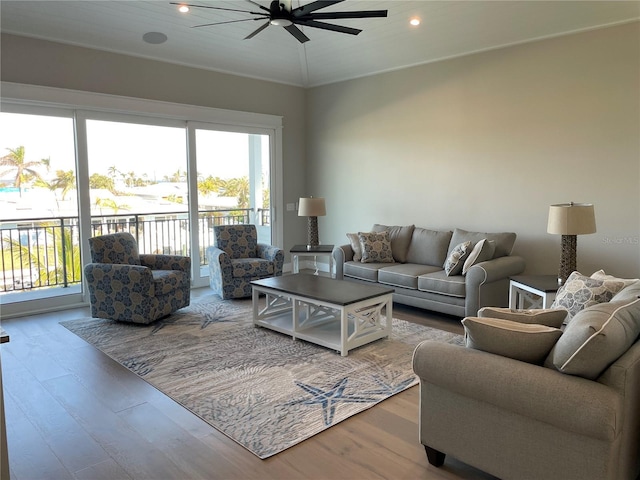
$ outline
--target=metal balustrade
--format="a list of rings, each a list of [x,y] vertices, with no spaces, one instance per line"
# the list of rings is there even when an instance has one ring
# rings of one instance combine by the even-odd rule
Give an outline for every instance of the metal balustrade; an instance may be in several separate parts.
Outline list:
[[[65,287],[82,282],[82,269],[80,253],[79,217],[53,217],[32,219],[0,219],[1,252],[0,291],[13,291],[28,290],[45,287]],[[125,231],[130,232],[136,239],[140,253],[154,253],[190,255],[190,231],[188,212],[161,212],[157,213],[133,213],[91,216],[91,235],[96,236]],[[202,210],[198,211],[199,233],[199,258],[200,266],[206,265],[206,248],[214,244],[212,226],[254,223],[253,209],[229,209],[225,210]],[[265,226],[270,226],[269,209],[257,209],[255,224]]]

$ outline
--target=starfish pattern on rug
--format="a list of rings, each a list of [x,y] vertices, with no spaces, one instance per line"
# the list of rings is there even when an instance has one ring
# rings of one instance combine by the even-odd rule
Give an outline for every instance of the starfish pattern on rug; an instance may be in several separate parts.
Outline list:
[[[393,395],[400,392],[404,390],[412,384],[415,380],[415,375],[399,383],[391,383],[377,376],[372,377],[379,386],[379,388],[365,392],[365,394],[378,395],[382,395],[386,396]]]
[[[152,330],[149,335],[153,335],[165,327],[177,324],[184,325],[199,325],[202,330],[214,323],[227,322],[233,321],[228,317],[227,312],[210,312],[202,311],[202,318],[194,318],[190,315],[185,315],[180,312],[160,319],[154,322]],[[197,310],[197,305],[193,307]]]
[[[344,392],[349,377],[345,377],[327,390],[297,381],[293,382],[299,387],[311,395],[311,398],[304,398],[289,402],[285,405],[318,405],[322,406],[324,422],[326,426],[332,425],[337,404],[342,403],[367,403],[376,402],[378,399],[371,396],[346,394]]]

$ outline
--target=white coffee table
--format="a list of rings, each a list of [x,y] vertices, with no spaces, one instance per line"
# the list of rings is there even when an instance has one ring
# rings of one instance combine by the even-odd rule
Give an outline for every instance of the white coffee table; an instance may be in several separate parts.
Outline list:
[[[253,321],[254,325],[270,329],[338,351],[343,356],[347,356],[350,350],[383,338],[390,336],[392,324],[392,297],[393,289],[374,285],[364,285],[352,282],[305,274],[295,274],[252,281]],[[260,300],[260,293],[265,295],[264,305]]]

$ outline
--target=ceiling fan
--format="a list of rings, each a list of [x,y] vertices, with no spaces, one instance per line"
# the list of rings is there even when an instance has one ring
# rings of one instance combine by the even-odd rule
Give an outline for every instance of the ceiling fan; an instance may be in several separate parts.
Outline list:
[[[270,25],[281,26],[297,39],[301,44],[310,40],[296,25],[304,26],[334,31],[347,34],[356,35],[363,30],[319,21],[324,20],[383,17],[387,17],[387,10],[353,11],[316,13],[316,11],[344,1],[345,0],[320,0],[292,9],[290,0],[273,0],[268,8],[252,0],[244,0],[259,8],[261,11],[242,10],[220,7],[173,2],[169,3],[182,7],[202,8],[247,13],[258,17],[196,25],[192,28],[202,27],[255,20],[268,20],[262,25],[244,38],[247,39],[252,38]]]

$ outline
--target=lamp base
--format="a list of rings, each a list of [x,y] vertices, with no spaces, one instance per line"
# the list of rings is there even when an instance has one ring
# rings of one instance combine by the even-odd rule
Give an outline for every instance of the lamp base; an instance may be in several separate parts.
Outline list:
[[[577,235],[562,235],[561,246],[561,257],[558,278],[559,285],[563,285],[572,272],[576,271],[577,257]]]
[[[318,227],[317,216],[308,216],[308,246],[309,248],[313,247],[317,247],[319,245],[318,232]]]

